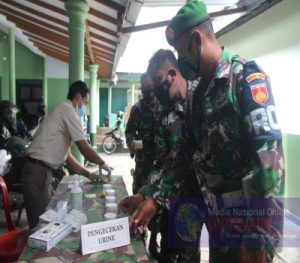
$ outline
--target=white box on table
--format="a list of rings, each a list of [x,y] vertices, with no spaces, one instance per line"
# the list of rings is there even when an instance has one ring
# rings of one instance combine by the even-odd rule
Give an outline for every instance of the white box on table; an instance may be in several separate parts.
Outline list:
[[[72,232],[72,225],[69,223],[64,222],[60,222],[56,221],[58,222],[52,222],[46,225],[31,235],[29,236],[28,245],[30,247],[40,249],[47,252],[62,240],[69,234]]]

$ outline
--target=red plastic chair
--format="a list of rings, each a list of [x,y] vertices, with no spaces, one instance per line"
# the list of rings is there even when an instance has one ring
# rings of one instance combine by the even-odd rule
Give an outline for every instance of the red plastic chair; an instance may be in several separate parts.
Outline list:
[[[4,209],[8,231],[8,232],[0,236],[0,263],[12,262],[17,261],[27,242],[29,234],[29,230],[20,230],[16,229],[14,225],[11,217],[9,204],[8,199],[7,187],[2,177],[0,177],[0,182],[3,199]]]

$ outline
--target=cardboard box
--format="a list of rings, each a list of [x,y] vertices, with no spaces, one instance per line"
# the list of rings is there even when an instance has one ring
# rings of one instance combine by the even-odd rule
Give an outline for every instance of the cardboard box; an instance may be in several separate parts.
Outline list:
[[[36,232],[29,236],[28,245],[30,247],[39,249],[47,252],[62,240],[69,234],[72,232],[72,226],[70,223],[62,222],[56,221],[58,222],[52,222],[50,223],[38,230]]]

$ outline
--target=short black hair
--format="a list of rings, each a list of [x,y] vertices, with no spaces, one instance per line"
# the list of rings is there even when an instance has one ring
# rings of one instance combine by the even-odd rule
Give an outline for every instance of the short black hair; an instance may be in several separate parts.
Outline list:
[[[149,75],[147,73],[143,73],[142,75],[141,73],[140,80],[141,83],[148,78],[149,78]]]
[[[82,98],[86,97],[89,92],[87,85],[83,81],[79,80],[74,82],[73,82],[70,87],[68,93],[67,99],[72,100],[74,99],[77,93],[81,93],[80,94]]]
[[[150,58],[148,66],[147,71],[150,75],[157,70],[163,67],[168,63],[169,63],[177,69],[178,69],[177,61],[175,55],[171,50],[167,49],[159,49],[159,50],[155,52],[151,58]]]

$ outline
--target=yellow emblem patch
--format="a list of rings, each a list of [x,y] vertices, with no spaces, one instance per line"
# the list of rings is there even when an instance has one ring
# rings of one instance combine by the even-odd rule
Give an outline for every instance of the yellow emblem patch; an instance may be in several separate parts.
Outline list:
[[[251,83],[253,80],[258,79],[263,79],[264,81],[265,77],[265,74],[261,73],[253,73],[249,75],[246,79],[248,83]]]
[[[260,104],[264,104],[268,99],[269,97],[266,85],[264,83],[260,83],[262,84],[251,85],[251,89],[252,97],[254,101]]]

